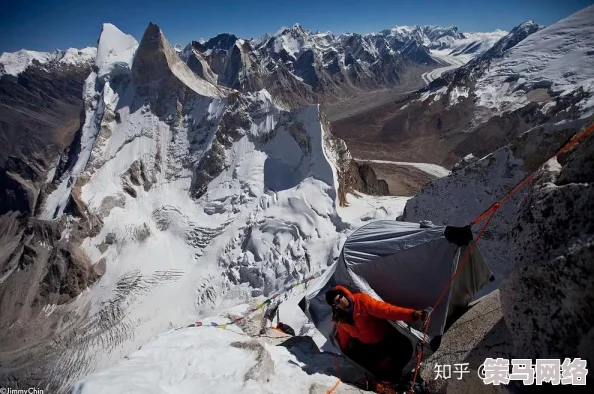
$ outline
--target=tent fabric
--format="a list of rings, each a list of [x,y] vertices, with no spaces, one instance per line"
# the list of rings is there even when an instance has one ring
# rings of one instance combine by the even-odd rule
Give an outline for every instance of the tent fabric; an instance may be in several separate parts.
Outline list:
[[[338,260],[309,288],[300,304],[305,314],[339,352],[339,346],[334,338],[335,330],[331,318],[332,312],[325,299],[325,293],[336,285],[343,285],[353,292],[365,292],[375,298],[398,306],[420,310],[433,306],[457,269],[460,259],[467,251],[468,245],[456,245],[448,235],[456,228],[386,220],[372,222],[354,231],[347,239]],[[430,356],[436,349],[429,346],[435,338],[439,339],[450,325],[458,318],[481,288],[494,278],[479,249],[475,246],[469,260],[447,292],[439,306],[432,313],[428,332],[427,342],[423,351],[423,358]],[[392,325],[416,345],[423,336],[421,324],[392,321]],[[413,368],[417,350],[402,373]]]

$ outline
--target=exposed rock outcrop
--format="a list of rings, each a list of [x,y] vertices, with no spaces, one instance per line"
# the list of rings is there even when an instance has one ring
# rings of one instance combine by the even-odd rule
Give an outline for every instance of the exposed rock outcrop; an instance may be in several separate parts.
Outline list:
[[[369,165],[361,164],[354,160],[344,140],[335,136],[330,132],[325,137],[326,149],[336,154],[334,159],[338,174],[338,193],[339,203],[342,207],[347,205],[346,194],[356,191],[371,195],[389,195],[388,185],[386,181],[382,179],[378,179],[374,170]],[[325,115],[321,114],[320,116],[326,130],[332,131],[331,126]]]
[[[449,176],[437,179],[423,188],[419,194],[407,202],[402,219],[408,221],[430,220],[434,223],[461,226],[466,225],[495,202],[503,198],[514,186],[531,173],[536,170],[559,150],[566,141],[579,130],[578,126],[584,124],[583,120],[578,122],[555,126],[537,127],[521,135],[511,143],[476,162],[454,172]],[[511,231],[517,221],[517,205],[529,190],[524,188],[499,209],[489,225],[478,246],[488,262],[495,276],[495,281],[487,286],[479,295],[484,295],[498,287],[501,282],[515,267],[513,260],[514,255],[509,247],[512,239]]]
[[[37,316],[46,305],[53,304],[59,305],[69,302],[94,283],[101,276],[94,269],[88,256],[78,247],[88,232],[84,226],[79,226],[74,222],[67,226],[65,221],[48,222],[26,217],[18,217],[16,212],[0,217],[0,241],[3,250],[0,256],[0,273],[4,278],[0,288],[0,304],[4,312],[0,320],[0,328],[4,333],[0,347],[5,351],[16,337],[21,337],[21,341],[34,340],[34,333],[26,329],[27,321]],[[62,234],[65,230],[71,233],[70,239],[63,239]]]
[[[593,335],[594,331],[594,222],[594,139],[591,135],[567,153],[549,161],[539,169],[529,195],[520,203],[516,222],[512,231],[512,249],[515,256],[514,269],[503,283],[501,289],[501,301],[506,322],[513,336],[514,344],[514,356],[523,358],[586,359],[590,368],[594,359]],[[589,373],[588,386],[593,382]],[[572,392],[581,392],[577,386]]]
[[[39,194],[45,182],[50,181],[53,176],[50,170],[57,166],[64,149],[71,144],[80,125],[80,115],[83,108],[82,91],[84,81],[91,69],[91,63],[72,65],[61,65],[57,67],[32,65],[15,77],[11,75],[3,75],[0,79],[0,148],[0,215],[13,210],[29,214],[35,211]]]
[[[473,218],[469,211],[477,208],[476,201],[483,201],[485,209],[493,201],[501,199],[521,178],[536,170],[534,181],[499,209],[478,245],[496,276],[496,282],[483,289],[482,295],[496,286],[500,288],[481,299],[445,334],[440,349],[425,364],[422,374],[425,379],[435,375],[434,365],[470,362],[471,374],[461,380],[441,380],[429,382],[430,388],[440,393],[471,393],[487,389],[476,377],[476,368],[487,358],[573,359],[579,357],[591,364],[594,354],[592,335],[594,324],[594,289],[591,278],[594,273],[594,196],[591,184],[594,176],[594,138],[589,137],[557,159],[548,159],[571,138],[594,123],[591,118],[585,126],[556,130],[552,127],[537,128],[525,133],[508,146],[478,161],[459,168],[448,177],[435,180],[407,204],[403,219],[410,221],[426,219],[453,225],[464,225]],[[472,340],[474,333],[489,332],[489,346]],[[536,389],[513,382],[511,389],[519,393],[530,393]],[[558,392],[587,392],[584,388],[577,386],[561,386]],[[458,329],[469,322],[474,322],[468,335]],[[471,353],[480,355],[473,363],[466,355]],[[479,317],[475,314],[488,311],[487,315]],[[497,393],[496,387],[487,387]]]
[[[471,304],[468,311],[453,324],[443,336],[439,350],[421,364],[421,376],[425,381],[428,391],[433,394],[446,394],[502,393],[501,387],[490,385],[486,386],[478,376],[478,369],[484,362],[486,358],[499,358],[510,359],[513,349],[512,338],[503,318],[500,302],[500,295],[498,289]],[[455,373],[463,368],[455,364],[467,364],[467,373]]]

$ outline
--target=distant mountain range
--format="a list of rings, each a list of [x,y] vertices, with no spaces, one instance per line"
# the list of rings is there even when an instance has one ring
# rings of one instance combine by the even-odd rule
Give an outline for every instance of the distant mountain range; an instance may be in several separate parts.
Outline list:
[[[257,39],[241,39],[230,33],[223,33],[207,41],[193,41],[184,48],[181,55],[192,71],[211,83],[243,91],[255,91],[265,88],[278,100],[291,107],[331,98],[342,97],[360,90],[369,90],[399,85],[406,76],[406,71],[418,67],[429,69],[455,63],[464,63],[485,52],[507,32],[499,30],[489,33],[462,33],[455,27],[421,26],[403,26],[364,35],[353,33],[338,35],[308,31],[297,24],[290,28],[283,27],[274,35],[267,34]],[[8,74],[16,76],[31,65],[42,65],[49,68],[64,64],[87,64],[92,62],[96,53],[94,48],[79,50],[72,48],[66,51],[40,52],[24,50],[13,53],[5,53],[0,56],[0,75]],[[456,58],[453,62],[449,57]]]

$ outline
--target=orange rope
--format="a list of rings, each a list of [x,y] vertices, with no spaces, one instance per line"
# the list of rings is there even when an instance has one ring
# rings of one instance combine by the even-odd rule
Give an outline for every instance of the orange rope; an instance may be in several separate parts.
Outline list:
[[[501,200],[497,202],[492,205],[485,211],[480,215],[471,221],[470,225],[474,225],[480,222],[486,218],[491,210],[497,205],[502,205],[508,202],[514,194],[515,194],[523,187],[528,183],[534,179],[535,173],[531,173],[531,174],[518,184]],[[594,132],[594,124],[587,128],[579,134],[572,140],[562,147],[553,157],[556,158],[562,154],[567,152],[579,142],[593,132]]]
[[[594,131],[594,124],[592,125],[582,132],[575,138],[564,146],[554,157],[556,158],[560,155],[567,152],[568,151],[580,141]]]
[[[336,356],[333,352],[333,359],[338,378],[337,382],[335,383],[333,387],[327,390],[326,394],[331,394],[338,386],[341,381],[341,377],[340,370],[337,363],[336,358]]]
[[[440,303],[455,279],[469,259],[473,250],[500,206],[508,202],[514,194],[516,194],[520,189],[533,180],[535,173],[532,173],[518,184],[501,200],[493,204],[484,212],[471,221],[470,225],[474,225],[489,217],[480,230],[477,237],[473,242],[469,248],[461,261],[452,277],[446,285],[433,307],[434,311]],[[578,135],[559,150],[553,157],[557,158],[560,155],[568,151],[579,142],[594,131],[594,123]],[[422,354],[423,346],[426,342],[426,337],[430,320],[430,316],[426,319],[422,343],[417,354],[417,359],[411,392],[413,392],[415,383],[418,376],[419,367],[422,360]]]
[[[470,259],[472,252],[479,240],[483,235],[488,225],[494,216],[500,205],[496,204],[490,208],[490,215],[480,230],[476,238],[468,249],[466,253],[463,257],[454,274],[444,288],[434,305],[432,310],[436,310],[437,306],[440,304],[448,290],[464,266]],[[426,342],[426,338],[430,320],[430,316],[426,319],[423,337],[422,344],[417,354],[417,360],[412,385],[411,392],[413,392],[419,370],[420,364],[422,360],[423,346]]]

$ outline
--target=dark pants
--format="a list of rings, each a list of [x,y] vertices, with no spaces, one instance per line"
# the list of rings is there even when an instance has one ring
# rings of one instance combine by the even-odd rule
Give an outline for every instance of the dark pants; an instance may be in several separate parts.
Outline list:
[[[346,353],[350,358],[375,375],[377,379],[384,380],[395,381],[399,380],[403,368],[411,359],[413,352],[413,348],[411,342],[401,334],[394,330],[394,334],[390,335],[380,342],[375,344],[365,344],[355,339],[350,339],[353,341],[352,348]]]

